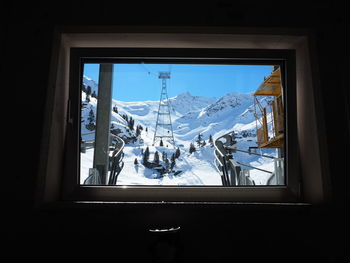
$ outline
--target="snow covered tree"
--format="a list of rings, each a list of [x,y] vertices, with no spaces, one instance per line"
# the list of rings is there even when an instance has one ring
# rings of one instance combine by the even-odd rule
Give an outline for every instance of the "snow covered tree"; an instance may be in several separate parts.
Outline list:
[[[90,122],[84,126],[89,130],[92,131],[95,129],[95,115],[93,109],[91,108],[89,112],[89,115],[87,119]]]
[[[175,158],[178,158],[180,155],[180,150],[181,149],[177,148],[175,154]]]
[[[162,158],[163,162],[165,162],[167,158],[167,153],[163,151],[162,154]]]
[[[134,165],[138,165],[138,161],[137,158],[135,158],[134,163]]]
[[[175,158],[175,154],[172,154],[171,159],[170,170],[174,170],[173,169],[176,164]]]
[[[137,138],[139,135],[140,137],[141,131],[139,127],[140,126],[137,126],[136,130],[136,134]]]
[[[143,164],[147,164],[149,160],[150,151],[149,153],[149,148],[148,146],[144,152],[143,157]]]
[[[176,164],[175,160],[174,162],[171,162],[170,167],[170,171],[171,169],[171,172]]]
[[[165,161],[165,167],[168,168],[169,168],[169,163],[170,163],[168,158],[166,158]]]
[[[90,123],[95,121],[95,117],[93,109],[91,108],[89,112],[89,115],[88,120]]]
[[[212,148],[214,145],[213,139],[211,134],[209,137],[209,143],[211,146]]]
[[[160,145],[160,146],[164,146],[162,139],[161,138]]]
[[[193,143],[190,144],[189,153],[192,154],[194,152],[196,152],[196,148]]]
[[[176,159],[174,152],[171,157],[171,162],[175,162],[175,158]]]
[[[134,130],[134,120],[131,116],[128,122],[128,126],[130,130]]]
[[[92,90],[90,86],[87,86],[86,90],[86,94],[87,96],[91,95]]]
[[[202,144],[202,135],[200,134],[198,134],[196,142],[197,142],[197,146],[200,147]]]
[[[123,113],[122,118],[128,122],[129,122],[129,119],[127,115],[125,113],[124,115]]]
[[[116,105],[113,107],[113,111],[116,113],[118,113],[118,107]]]
[[[159,164],[159,160],[160,162],[159,158],[159,154],[157,150],[154,155],[154,163]]]

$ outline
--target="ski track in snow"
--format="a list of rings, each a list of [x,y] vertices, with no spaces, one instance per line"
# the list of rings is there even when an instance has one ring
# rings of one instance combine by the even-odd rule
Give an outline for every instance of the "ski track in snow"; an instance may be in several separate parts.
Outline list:
[[[189,169],[188,168],[187,173],[190,173],[192,177],[196,178],[195,179],[193,184],[197,185],[200,184],[198,185],[203,185],[203,181],[200,178],[200,177],[195,174],[192,169],[193,169],[193,163],[192,165],[188,162],[186,158],[183,158],[184,161],[186,165]],[[204,163],[202,162],[198,161],[201,163]]]

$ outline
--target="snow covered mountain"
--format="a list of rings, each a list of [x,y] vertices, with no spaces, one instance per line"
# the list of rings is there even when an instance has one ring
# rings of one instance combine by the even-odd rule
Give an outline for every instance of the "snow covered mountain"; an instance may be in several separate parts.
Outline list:
[[[148,146],[152,159],[156,151],[160,153],[166,153],[169,158],[175,150],[174,146],[168,143],[163,146],[152,146],[155,129],[159,101],[123,102],[125,101],[112,100],[111,131],[126,140],[124,163],[124,167],[118,179],[118,184],[133,184],[152,185],[156,184],[175,185],[221,185],[221,178],[213,162],[214,158],[213,149],[208,142],[210,135],[215,139],[229,132],[236,131],[238,148],[247,150],[251,146],[256,146],[255,124],[253,98],[252,94],[229,93],[219,98],[213,98],[194,96],[187,92],[178,95],[169,99],[171,107],[171,116],[175,142],[176,146],[181,150],[181,154],[176,163],[176,169],[181,172],[179,176],[170,175],[158,178],[152,169],[143,166],[134,164],[137,158],[139,165],[142,161],[141,152]],[[82,92],[82,124],[81,128],[83,140],[91,140],[94,136],[93,132],[95,122],[96,106],[99,98],[92,97],[93,90],[97,93],[98,86],[96,82],[84,75],[83,83],[85,87],[90,86],[91,90]],[[238,160],[247,164],[251,163],[270,166],[265,160],[256,156],[244,154],[237,154]],[[189,154],[188,150],[191,143],[196,144],[199,133],[207,144],[203,147],[197,147],[197,151],[193,154]],[[257,176],[255,179],[257,184],[265,184],[267,179]],[[130,129],[130,120],[134,121],[134,129]],[[136,126],[141,126],[142,130],[136,131]],[[89,166],[85,163],[81,163],[84,168]],[[269,154],[274,154],[273,149]],[[86,170],[85,174],[82,178],[86,177]]]

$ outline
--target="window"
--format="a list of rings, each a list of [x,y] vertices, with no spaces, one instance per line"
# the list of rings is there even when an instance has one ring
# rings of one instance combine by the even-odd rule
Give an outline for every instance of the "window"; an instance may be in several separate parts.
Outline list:
[[[320,151],[316,163],[306,162],[305,150],[310,146],[304,138],[312,138],[303,126],[306,120],[311,120],[315,125],[315,116],[307,115],[301,95],[313,90],[307,86],[308,65],[302,65],[300,51],[305,52],[304,39],[298,36],[291,38],[299,41],[291,42],[290,37],[265,39],[260,43],[275,43],[267,49],[255,44],[252,37],[233,35],[224,35],[220,42],[212,35],[181,35],[180,39],[193,39],[186,47],[178,38],[179,34],[113,35],[106,37],[94,38],[93,34],[63,34],[64,41],[56,60],[57,75],[51,80],[65,87],[53,99],[59,102],[52,111],[66,122],[49,124],[51,131],[49,138],[58,142],[60,137],[66,143],[59,153],[64,168],[44,184],[44,197],[49,200],[62,194],[63,200],[120,201],[239,201],[262,202],[301,202],[301,192],[310,193],[310,199],[321,200],[324,193],[323,176],[306,174],[313,164],[316,169],[321,170]],[[59,166],[59,160],[47,159],[46,168]],[[53,153],[52,146],[47,149],[52,159],[59,152]],[[62,180],[62,193],[56,185]],[[165,39],[170,44],[163,46]],[[203,37],[209,41],[203,44]],[[311,188],[310,179],[315,183]],[[64,97],[68,103],[62,103]],[[208,88],[215,83],[215,88]],[[100,44],[95,43],[100,38]]]
[[[80,183],[87,185],[101,185],[204,186],[238,186],[285,185],[284,166],[284,108],[282,94],[281,70],[279,65],[200,64],[177,64],[154,64],[130,61],[130,63],[102,64],[83,64],[83,74],[80,78],[81,85],[80,168]],[[104,72],[99,70],[108,65],[112,77],[109,89],[105,86],[99,89],[98,81]],[[97,118],[97,114],[103,114],[104,118]],[[108,97],[101,93],[109,92]]]
[[[204,187],[204,191],[213,192],[220,196],[224,187],[227,194],[235,192],[239,186],[242,191],[265,186],[264,191],[272,191],[283,192],[296,187],[290,178],[297,177],[297,173],[283,167],[293,168],[288,163],[297,164],[297,159],[288,152],[290,142],[284,139],[293,137],[293,128],[284,129],[285,126],[292,127],[297,125],[283,123],[290,118],[288,107],[295,108],[293,77],[294,51],[284,50],[275,51],[261,50],[212,49],[205,50],[181,49],[83,49],[71,49],[71,66],[70,101],[73,124],[71,145],[80,150],[72,157],[76,166],[68,175],[79,182],[74,187],[88,191],[99,186],[110,191],[142,190],[151,193],[157,188],[177,194],[183,188],[196,192],[199,186]],[[198,92],[194,98],[190,93],[191,88],[197,88]],[[133,102],[122,100],[122,96],[136,98]],[[88,72],[98,77],[98,83],[88,76]],[[292,81],[286,82],[286,73]],[[168,91],[174,92],[173,96],[168,96]],[[244,80],[243,71],[248,72]],[[205,92],[211,96],[203,96]]]

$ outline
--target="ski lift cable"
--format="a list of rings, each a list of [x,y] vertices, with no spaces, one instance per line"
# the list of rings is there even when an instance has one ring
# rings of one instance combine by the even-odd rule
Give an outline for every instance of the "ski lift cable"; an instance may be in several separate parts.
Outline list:
[[[146,72],[150,75],[158,75],[156,74],[151,71],[145,66],[144,62],[142,62],[141,61],[140,66],[142,66],[145,71],[146,69]]]
[[[152,75],[156,75],[157,77],[157,74],[153,72],[148,69],[143,61],[140,63],[140,64],[147,73],[151,75],[152,73]],[[171,73],[172,67],[172,66],[170,63],[168,66],[168,72]]]

